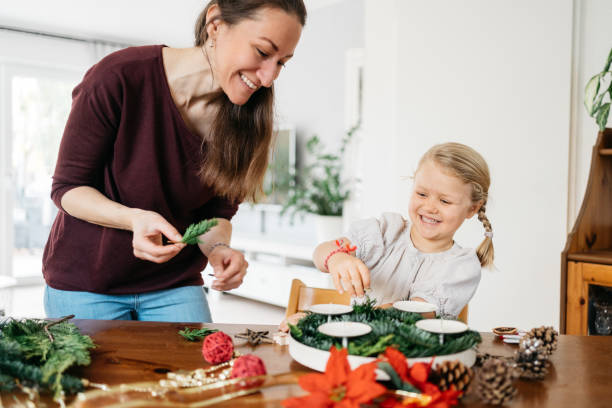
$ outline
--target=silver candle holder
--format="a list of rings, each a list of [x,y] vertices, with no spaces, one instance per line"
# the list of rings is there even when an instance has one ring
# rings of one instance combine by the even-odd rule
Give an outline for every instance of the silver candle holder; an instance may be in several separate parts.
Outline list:
[[[309,311],[314,313],[323,315],[327,315],[327,321],[330,322],[332,316],[337,315],[349,313],[353,311],[353,307],[349,305],[338,304],[330,303],[325,304],[314,304],[309,307]]]
[[[372,330],[371,326],[364,323],[345,321],[334,321],[325,323],[318,327],[318,331],[326,335],[333,337],[342,338],[342,348],[348,348],[348,338],[357,337],[370,333]]]

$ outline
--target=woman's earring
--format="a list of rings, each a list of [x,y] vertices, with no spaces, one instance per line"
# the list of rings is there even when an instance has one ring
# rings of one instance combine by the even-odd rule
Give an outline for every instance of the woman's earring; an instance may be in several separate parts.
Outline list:
[[[210,48],[214,48],[214,40],[211,39],[210,45],[209,43]]]

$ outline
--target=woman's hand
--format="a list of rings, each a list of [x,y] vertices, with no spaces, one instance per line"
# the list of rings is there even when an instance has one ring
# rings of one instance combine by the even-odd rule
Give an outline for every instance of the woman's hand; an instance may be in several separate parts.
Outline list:
[[[241,285],[246,274],[248,263],[245,259],[242,253],[222,244],[213,248],[208,255],[208,259],[209,263],[213,269],[215,279],[211,286],[214,290],[224,291],[234,289]]]
[[[138,210],[134,210],[131,225],[133,233],[133,253],[137,258],[157,263],[161,263],[166,262],[178,254],[187,244],[180,243],[182,238],[181,234],[159,214],[152,211]],[[164,236],[176,243],[169,245],[163,245],[162,236]]]
[[[370,274],[369,270],[361,260],[346,253],[340,252],[329,257],[327,264],[335,286],[339,293],[343,293],[345,289],[350,292],[351,296],[364,296],[365,290],[370,288]]]

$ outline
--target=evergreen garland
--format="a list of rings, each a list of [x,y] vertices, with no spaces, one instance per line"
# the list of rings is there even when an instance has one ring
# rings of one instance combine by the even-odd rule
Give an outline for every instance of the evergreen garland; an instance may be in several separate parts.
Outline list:
[[[201,235],[206,233],[211,228],[218,224],[217,218],[214,218],[209,220],[207,219],[201,221],[197,223],[191,224],[187,229],[183,235],[182,242],[191,245],[197,244],[202,242],[197,238]]]
[[[0,390],[11,390],[17,387],[17,381],[26,386],[52,391],[55,400],[61,399],[63,392],[74,393],[83,390],[83,380],[63,373],[73,365],[90,365],[90,356],[89,349],[95,347],[90,337],[81,334],[74,324],[64,321],[57,324],[43,320],[31,319],[18,320],[9,319],[0,323]]]
[[[350,355],[374,356],[384,351],[386,347],[392,346],[399,350],[407,357],[425,357],[457,353],[473,347],[481,342],[481,338],[478,332],[470,330],[462,333],[444,335],[444,344],[439,344],[439,335],[416,328],[415,323],[423,318],[419,313],[405,312],[394,308],[382,309],[374,307],[375,301],[369,300],[361,305],[354,305],[351,313],[336,316],[332,316],[332,321],[350,321],[366,323],[372,327],[372,331],[366,335],[350,339],[348,345],[348,351]],[[307,312],[306,316],[295,325],[290,325],[291,336],[300,342],[306,345],[326,351],[333,345],[341,348],[341,339],[328,336],[319,332],[317,327],[327,322],[328,316]]]

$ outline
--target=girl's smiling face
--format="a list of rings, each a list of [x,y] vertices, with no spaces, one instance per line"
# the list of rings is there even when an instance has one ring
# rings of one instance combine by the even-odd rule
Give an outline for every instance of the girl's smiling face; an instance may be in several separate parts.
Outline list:
[[[266,7],[257,11],[253,18],[247,18],[233,25],[229,25],[221,20],[212,20],[207,29],[209,38],[214,41],[214,47],[206,47],[206,52],[211,57],[215,79],[231,101],[237,105],[242,105],[247,102],[251,95],[261,87],[270,87],[278,76],[285,63],[292,57],[301,35],[302,26],[297,16],[288,13],[280,9]],[[208,13],[207,21],[219,13],[218,7],[212,6]]]
[[[410,199],[409,208],[409,217],[411,221],[411,237],[414,244],[418,249],[424,252],[439,252],[451,248],[453,241],[453,236],[464,220],[472,217],[478,210],[482,203],[473,203],[471,200],[472,186],[466,183],[432,160],[426,160],[416,172],[414,182],[414,189]]]

